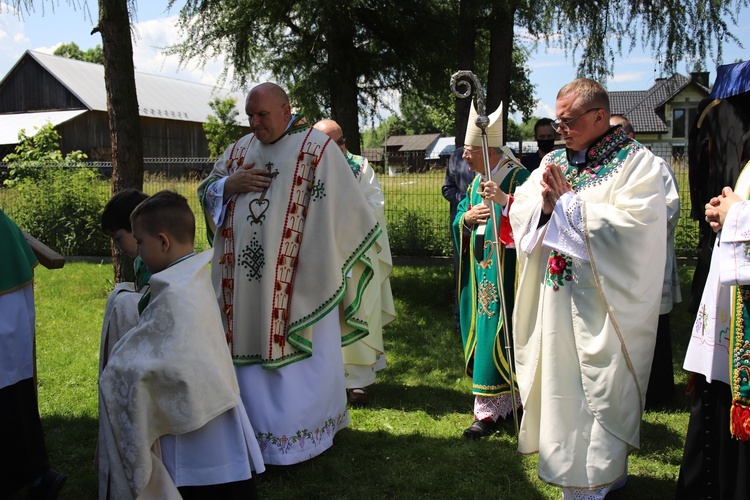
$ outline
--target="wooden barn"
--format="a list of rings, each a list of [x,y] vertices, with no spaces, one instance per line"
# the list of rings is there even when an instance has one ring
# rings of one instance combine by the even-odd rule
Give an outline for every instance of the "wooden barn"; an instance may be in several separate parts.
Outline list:
[[[388,137],[385,144],[386,148],[386,161],[390,174],[402,172],[421,172],[426,171],[429,167],[427,159],[428,153],[443,134],[437,133],[432,134],[410,135],[392,136]]]
[[[21,128],[29,135],[33,135],[35,128],[50,122],[61,136],[61,150],[64,155],[76,149],[81,151],[94,161],[111,161],[111,150],[103,66],[28,50],[0,82],[0,158],[13,151]],[[238,120],[245,125],[241,134],[249,133],[244,108],[245,94],[198,83],[189,82],[167,77],[136,72],[135,76],[144,147],[144,157],[149,158],[204,158],[208,156],[208,146],[203,126],[212,111],[208,103],[217,97],[223,99],[231,97],[237,100]]]

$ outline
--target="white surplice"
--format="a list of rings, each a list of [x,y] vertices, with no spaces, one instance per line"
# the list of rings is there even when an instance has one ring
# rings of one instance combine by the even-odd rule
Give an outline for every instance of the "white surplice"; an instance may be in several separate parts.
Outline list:
[[[183,484],[212,484],[247,479],[249,470],[263,471],[264,465],[249,420],[236,424],[244,413],[236,408],[240,404],[239,390],[212,287],[208,267],[212,249],[184,260],[150,277],[151,298],[136,327],[130,330],[114,347],[99,379],[100,417],[99,497],[120,499],[135,498],[179,499],[176,481]],[[167,461],[176,477],[172,477],[162,458],[160,437],[173,436]],[[227,442],[244,444],[239,447],[227,448]],[[186,447],[181,449],[180,442],[184,436]]]

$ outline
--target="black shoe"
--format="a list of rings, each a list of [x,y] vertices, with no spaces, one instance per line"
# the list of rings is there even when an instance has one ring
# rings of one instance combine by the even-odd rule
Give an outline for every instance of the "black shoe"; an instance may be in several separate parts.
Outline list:
[[[48,470],[41,478],[40,482],[36,485],[29,488],[29,498],[33,500],[56,500],[60,491],[64,485],[67,479],[67,476],[52,470]]]
[[[491,435],[495,433],[497,429],[497,423],[492,421],[485,421],[475,420],[470,427],[463,432],[463,436],[468,439],[472,439],[477,440]]]

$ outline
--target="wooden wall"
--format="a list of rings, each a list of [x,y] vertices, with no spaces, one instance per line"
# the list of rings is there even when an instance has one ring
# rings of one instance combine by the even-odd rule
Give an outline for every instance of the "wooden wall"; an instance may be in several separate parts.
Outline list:
[[[29,56],[21,60],[17,66],[0,87],[0,113],[24,112],[39,111],[85,109],[85,105]]]

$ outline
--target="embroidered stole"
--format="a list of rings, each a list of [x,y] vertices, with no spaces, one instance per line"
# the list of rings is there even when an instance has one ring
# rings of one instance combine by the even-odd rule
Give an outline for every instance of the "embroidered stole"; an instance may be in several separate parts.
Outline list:
[[[750,312],[747,305],[750,300],[750,285],[739,285],[732,288],[732,313],[730,325],[731,329],[730,341],[730,351],[729,376],[732,398],[732,405],[730,418],[731,432],[734,438],[744,441],[750,440]],[[750,200],[750,195],[746,194],[746,198]]]

